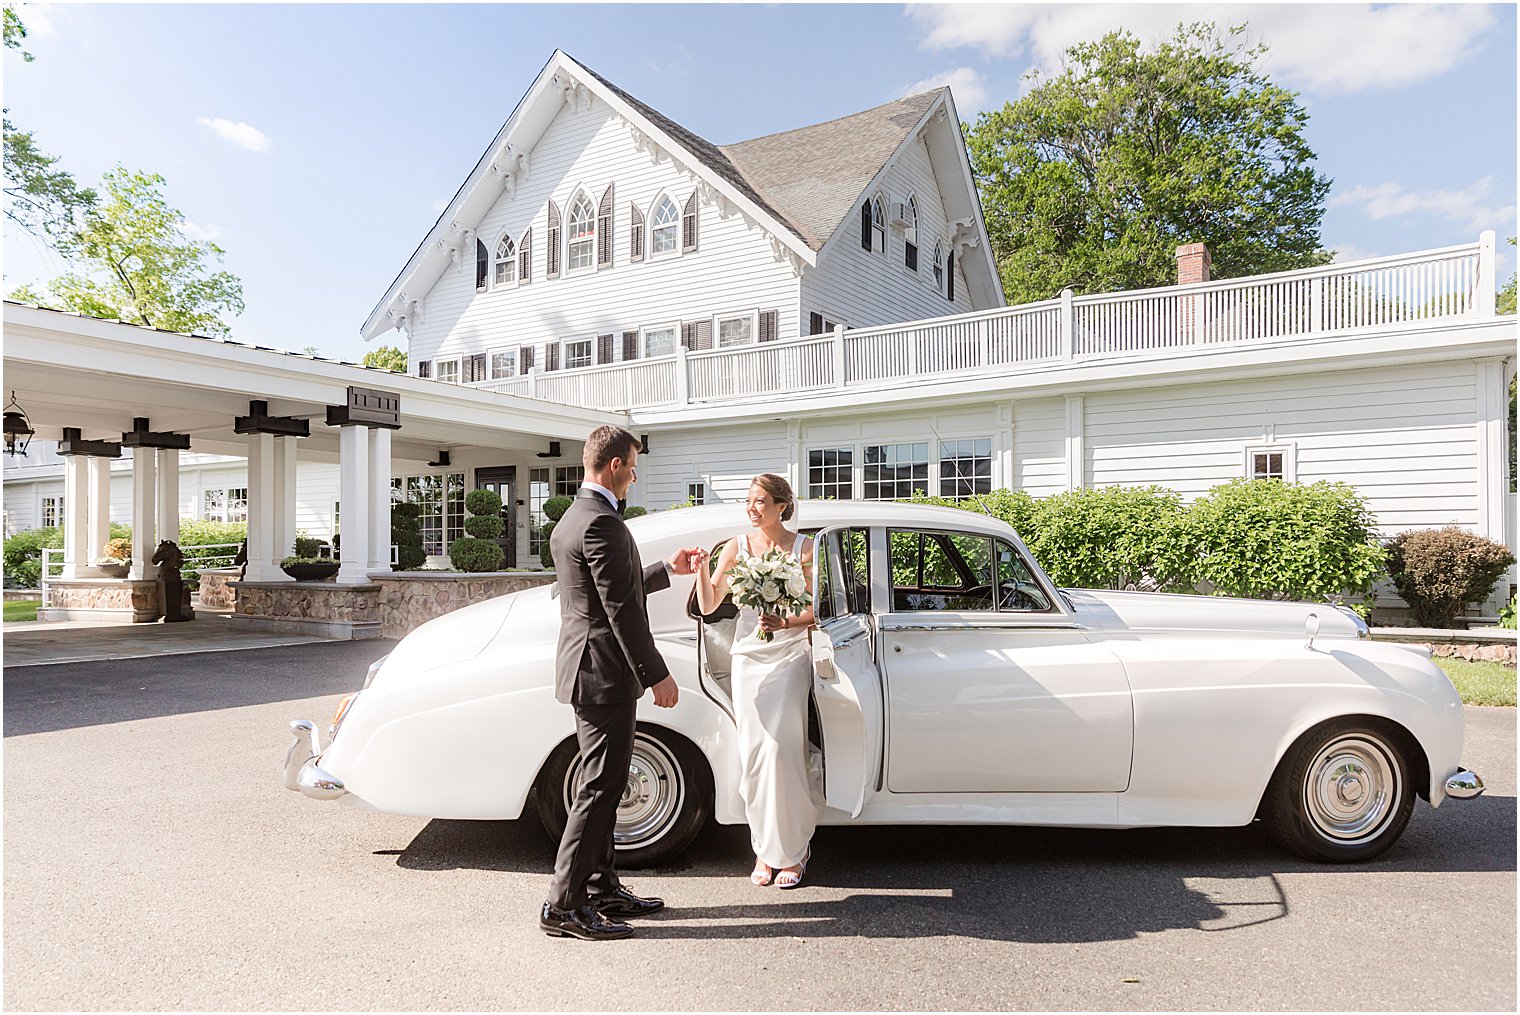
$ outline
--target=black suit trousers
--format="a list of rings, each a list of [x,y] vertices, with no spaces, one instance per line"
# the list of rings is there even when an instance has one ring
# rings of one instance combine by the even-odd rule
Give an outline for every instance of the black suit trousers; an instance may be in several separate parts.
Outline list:
[[[620,885],[614,866],[614,834],[618,805],[626,787],[636,725],[636,701],[607,704],[575,704],[576,731],[582,765],[578,784],[558,851],[549,902],[560,909],[574,909],[588,902],[588,890],[609,891]]]

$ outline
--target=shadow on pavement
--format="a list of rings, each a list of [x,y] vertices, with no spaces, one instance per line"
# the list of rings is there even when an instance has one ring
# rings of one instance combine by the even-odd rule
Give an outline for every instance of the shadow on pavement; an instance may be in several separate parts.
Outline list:
[[[389,652],[396,641],[378,639],[353,642],[322,642],[288,646],[37,666],[7,667],[4,673],[4,733],[6,737],[350,692],[361,688],[369,664]]]
[[[822,900],[803,888],[794,892],[756,889],[755,904],[725,907],[682,907],[677,892],[669,891],[665,920],[640,921],[640,934],[652,938],[882,937],[957,936],[1038,943],[1118,940],[1165,929],[1229,930],[1287,917],[1290,908],[1279,875],[1304,874],[1333,877],[1361,872],[1471,872],[1515,869],[1515,798],[1493,797],[1432,811],[1422,802],[1403,838],[1382,857],[1368,864],[1341,867],[1304,862],[1279,849],[1259,827],[1232,829],[1181,828],[1116,831],[966,826],[824,827],[817,832],[806,885],[856,893]],[[551,875],[554,847],[535,818],[511,822],[431,821],[397,857],[399,867],[414,870],[479,869]],[[745,828],[709,825],[684,856],[646,873],[663,877],[746,878],[752,862]],[[629,873],[636,891],[639,871]]]

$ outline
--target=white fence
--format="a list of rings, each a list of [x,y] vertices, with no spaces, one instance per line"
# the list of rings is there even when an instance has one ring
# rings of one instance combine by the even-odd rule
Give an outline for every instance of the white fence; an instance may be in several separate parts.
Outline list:
[[[764,395],[826,389],[889,387],[909,381],[971,373],[1005,372],[1025,365],[1181,354],[1199,348],[1312,338],[1360,330],[1420,327],[1435,321],[1492,317],[1495,293],[1494,234],[1486,231],[1478,242],[1422,252],[1267,275],[1112,294],[1077,296],[1067,289],[1058,299],[963,315],[698,353],[679,348],[674,356],[571,370],[544,372],[477,385],[489,390],[575,405],[622,409],[740,400]]]

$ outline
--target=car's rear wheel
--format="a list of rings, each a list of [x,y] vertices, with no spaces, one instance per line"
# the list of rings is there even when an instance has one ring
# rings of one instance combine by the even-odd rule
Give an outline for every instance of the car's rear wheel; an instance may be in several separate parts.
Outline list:
[[[629,869],[659,865],[682,853],[712,815],[713,790],[710,772],[700,752],[680,735],[658,727],[640,724],[636,732],[628,777],[619,805],[614,837],[617,867]],[[568,740],[557,747],[544,766],[535,787],[540,818],[548,834],[557,841],[564,833],[569,808],[579,782],[580,766],[576,741]]]
[[[1404,740],[1383,724],[1361,720],[1337,720],[1317,726],[1301,737],[1285,755],[1268,789],[1263,818],[1276,839],[1289,850],[1312,860],[1340,863],[1366,861],[1386,851],[1400,837],[1411,815],[1415,793],[1410,781],[1410,765],[1404,754]]]

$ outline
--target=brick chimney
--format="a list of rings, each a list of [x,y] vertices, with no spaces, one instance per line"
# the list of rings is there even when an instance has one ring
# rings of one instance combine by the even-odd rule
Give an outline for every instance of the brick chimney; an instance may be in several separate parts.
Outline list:
[[[1177,285],[1183,285],[1209,281],[1211,264],[1209,251],[1202,242],[1176,247],[1177,275]]]

